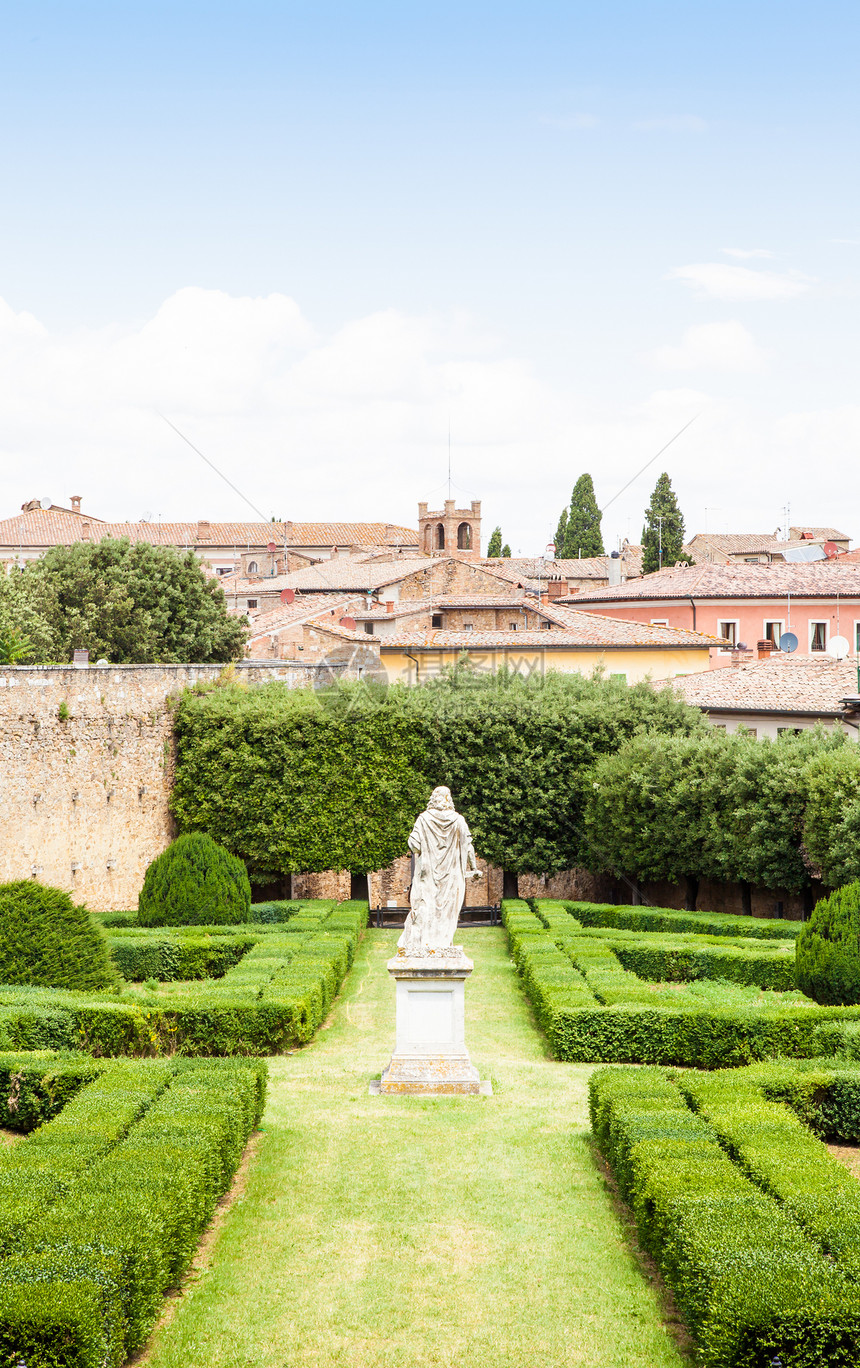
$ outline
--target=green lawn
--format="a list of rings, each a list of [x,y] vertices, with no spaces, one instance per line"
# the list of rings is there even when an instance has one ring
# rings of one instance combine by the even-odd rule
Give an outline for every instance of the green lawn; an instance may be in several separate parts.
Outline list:
[[[396,932],[368,931],[331,1019],[315,1041],[294,1055],[270,1059],[270,1091],[261,1143],[243,1196],[232,1208],[200,1278],[184,1293],[173,1319],[156,1339],[148,1368],[423,1368],[424,1364],[475,1368],[586,1365],[590,1368],[668,1368],[686,1363],[661,1320],[656,1292],[635,1264],[588,1146],[586,1086],[591,1067],[553,1062],[533,1024],[500,930],[466,928],[458,937],[477,965],[467,988],[467,1038],[473,1060],[496,1089],[493,1098],[404,1099],[368,1097],[368,1083],[388,1063],[394,1036],[394,991],[384,966],[396,943]]]

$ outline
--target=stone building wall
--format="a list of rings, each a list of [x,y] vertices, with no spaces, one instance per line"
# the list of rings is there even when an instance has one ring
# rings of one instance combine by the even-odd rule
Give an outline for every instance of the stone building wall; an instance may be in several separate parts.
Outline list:
[[[0,667],[0,882],[30,878],[65,889],[97,911],[135,906],[147,864],[173,839],[169,800],[173,769],[172,716],[169,703],[185,686],[218,678],[223,666],[152,666],[88,667]],[[310,673],[299,666],[238,664],[237,675],[251,683],[277,679],[292,687],[306,685]]]

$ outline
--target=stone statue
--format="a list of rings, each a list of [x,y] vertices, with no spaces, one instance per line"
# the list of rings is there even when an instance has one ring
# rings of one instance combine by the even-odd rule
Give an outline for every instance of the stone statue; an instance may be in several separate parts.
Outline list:
[[[466,877],[480,878],[469,828],[464,818],[455,811],[450,789],[440,785],[432,793],[426,810],[418,816],[408,842],[415,857],[414,873],[410,894],[410,911],[397,947],[408,955],[419,956],[451,948],[465,894]]]

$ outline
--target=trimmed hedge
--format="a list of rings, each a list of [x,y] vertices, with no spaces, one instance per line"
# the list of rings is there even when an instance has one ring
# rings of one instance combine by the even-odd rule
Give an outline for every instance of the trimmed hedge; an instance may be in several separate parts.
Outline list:
[[[512,955],[556,1059],[578,1062],[673,1064],[712,1069],[780,1055],[798,1058],[837,1054],[860,1058],[860,1008],[822,1008],[797,993],[763,993],[722,981],[678,986],[644,981],[623,967],[609,938],[588,934],[558,903],[540,902],[540,918],[521,900],[504,900],[501,917],[508,933]]]
[[[139,982],[152,977],[161,981],[183,981],[220,978],[247,953],[257,941],[250,936],[173,936],[157,933],[151,936],[114,936],[107,938],[112,961],[127,980]]]
[[[598,904],[565,900],[559,904],[584,926],[628,929],[634,931],[691,932],[715,936],[746,937],[758,939],[794,940],[799,934],[804,923],[774,918],[767,919],[708,912],[684,912],[668,909]]]
[[[9,1255],[0,1265],[0,1359],[55,1368],[99,1368],[120,1364],[143,1344],[159,1313],[164,1292],[181,1277],[218,1200],[229,1185],[249,1135],[262,1113],[266,1070],[263,1061],[175,1060],[113,1063],[79,1093],[60,1116],[0,1157],[0,1247]]]
[[[105,940],[84,907],[78,905],[62,890],[41,885],[33,881],[19,881],[0,885],[0,983],[24,984],[83,990],[96,990],[108,987],[115,977],[110,967]]]
[[[251,902],[250,882],[243,862],[202,832],[179,836],[147,868],[138,902],[138,920],[141,926],[167,926],[211,924],[242,924],[248,921]]]
[[[860,1004],[860,880],[838,889],[817,903],[809,920],[803,927],[796,946],[796,967],[797,981],[802,990],[820,1004]]]
[[[641,1243],[655,1257],[696,1341],[702,1362],[710,1368],[757,1368],[776,1363],[783,1368],[853,1368],[860,1353],[860,1314],[856,1278],[860,1262],[854,1249],[860,1204],[858,1185],[786,1108],[768,1099],[767,1090],[793,1092],[807,1100],[833,1090],[840,1078],[830,1066],[793,1088],[792,1068],[781,1065],[708,1076],[684,1075],[675,1080],[662,1069],[600,1070],[590,1080],[591,1117],[595,1137],[634,1213]],[[855,1108],[854,1129],[860,1119],[860,1108]],[[698,1108],[690,1111],[684,1093]]]
[[[98,1057],[188,1055],[268,1055],[310,1040],[324,1019],[351,963],[368,918],[368,904],[321,902],[307,905],[306,915],[283,925],[257,929],[257,942],[220,980],[171,987],[164,995],[123,999],[0,986],[0,1026],[11,1049],[43,1047],[83,1050]],[[307,922],[309,929],[296,929],[299,920]]]
[[[40,1053],[22,1052],[0,1055],[0,1127],[12,1131],[27,1133],[57,1115],[84,1085],[93,1081],[105,1066],[91,1057],[80,1053],[56,1053],[44,1051]]]

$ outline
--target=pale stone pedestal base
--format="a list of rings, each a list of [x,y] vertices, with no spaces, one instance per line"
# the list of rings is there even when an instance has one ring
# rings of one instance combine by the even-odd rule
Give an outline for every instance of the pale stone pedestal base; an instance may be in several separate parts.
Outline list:
[[[471,1063],[465,1042],[464,992],[466,980],[474,966],[459,946],[442,951],[428,952],[424,957],[410,956],[401,951],[388,962],[388,971],[396,981],[396,1037],[395,1052],[377,1087],[370,1089],[381,1094],[438,1095],[487,1095],[489,1084],[482,1084],[477,1070]]]

